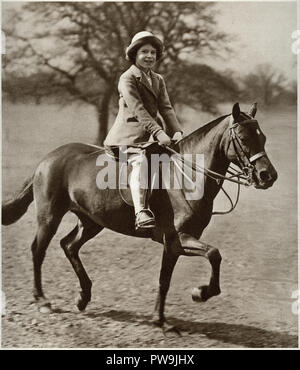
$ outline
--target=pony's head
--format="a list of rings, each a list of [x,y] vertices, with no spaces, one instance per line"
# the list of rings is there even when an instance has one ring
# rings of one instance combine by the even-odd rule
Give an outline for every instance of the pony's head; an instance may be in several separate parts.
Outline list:
[[[265,146],[266,138],[259,126],[258,122],[254,119],[257,109],[257,104],[255,103],[252,105],[248,113],[241,112],[238,102],[233,107],[232,114],[229,118],[229,137],[226,146],[226,156],[229,161],[239,166],[244,173],[246,175],[251,179],[255,187],[261,189],[266,189],[272,186],[277,178],[277,173],[269,159],[265,151]]]

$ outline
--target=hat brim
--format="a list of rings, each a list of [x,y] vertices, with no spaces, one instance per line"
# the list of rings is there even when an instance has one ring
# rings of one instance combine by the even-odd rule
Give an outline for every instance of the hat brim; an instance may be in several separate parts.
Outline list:
[[[126,52],[126,59],[129,60],[134,61],[136,54],[137,50],[142,46],[149,43],[150,44],[154,46],[157,51],[156,59],[158,60],[162,57],[163,51],[163,44],[159,39],[154,36],[146,36],[136,41],[127,47]]]

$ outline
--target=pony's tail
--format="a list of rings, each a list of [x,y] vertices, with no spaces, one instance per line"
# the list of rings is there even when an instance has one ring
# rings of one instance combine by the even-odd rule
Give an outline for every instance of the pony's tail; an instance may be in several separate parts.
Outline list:
[[[31,178],[27,179],[22,188],[14,197],[14,198],[2,204],[2,225],[9,225],[15,222],[23,216],[26,212],[29,205],[33,200],[33,175]]]

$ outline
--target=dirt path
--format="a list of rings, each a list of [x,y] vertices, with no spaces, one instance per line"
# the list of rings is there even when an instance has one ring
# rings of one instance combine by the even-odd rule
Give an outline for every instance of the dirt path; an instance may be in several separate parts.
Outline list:
[[[3,241],[3,284],[7,302],[6,315],[2,324],[2,345],[6,347],[95,347],[99,348],[114,347],[176,348],[221,347],[297,347],[297,318],[292,314],[290,294],[296,287],[290,275],[291,263],[296,258],[296,254],[278,253],[254,243],[245,230],[237,230],[233,233],[228,232],[234,221],[239,219],[238,214],[225,220],[217,219],[210,232],[216,245],[222,245],[222,295],[204,304],[197,304],[192,301],[190,291],[192,287],[208,282],[210,269],[206,260],[197,258],[181,258],[176,267],[167,303],[166,312],[168,318],[181,329],[183,337],[164,337],[159,329],[150,324],[153,305],[155,300],[162,248],[156,243],[123,236],[106,230],[82,249],[82,258],[93,282],[93,298],[85,313],[78,312],[73,302],[79,286],[75,275],[59,246],[59,241],[73,225],[74,217],[68,216],[50,245],[44,265],[44,285],[47,296],[53,302],[54,312],[50,315],[40,314],[31,302],[32,272],[30,245],[34,233],[33,210],[32,206],[27,215],[18,224],[7,227]],[[252,237],[257,238],[253,224]],[[235,239],[244,240],[236,244]],[[246,227],[249,233],[249,221]],[[227,231],[226,238],[221,237]]]

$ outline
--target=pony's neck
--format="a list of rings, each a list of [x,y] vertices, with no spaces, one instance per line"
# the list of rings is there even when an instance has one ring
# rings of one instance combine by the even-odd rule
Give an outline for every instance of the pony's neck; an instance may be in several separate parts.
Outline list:
[[[195,131],[178,143],[180,154],[204,154],[204,164],[206,168],[220,173],[225,174],[229,164],[229,162],[226,157],[227,135],[229,124],[229,116],[221,117],[220,121],[217,120],[207,125],[207,127],[203,127]]]
[[[180,154],[204,154],[204,167],[220,174],[224,176],[229,166],[229,162],[226,156],[226,149],[228,145],[229,136],[228,132],[229,122],[229,117],[225,116],[206,125],[191,134],[178,143]],[[204,179],[204,193],[202,198],[197,201],[193,201],[193,208],[195,209],[202,204],[203,200],[206,204],[211,204],[220,190],[222,183],[218,183],[212,178],[205,176]]]

